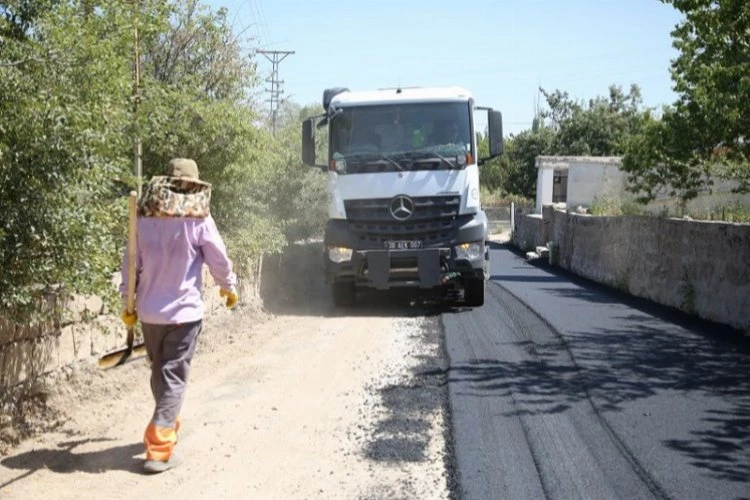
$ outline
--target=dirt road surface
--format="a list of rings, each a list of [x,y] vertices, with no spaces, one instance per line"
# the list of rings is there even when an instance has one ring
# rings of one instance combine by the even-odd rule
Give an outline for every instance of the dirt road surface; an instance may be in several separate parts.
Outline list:
[[[349,317],[329,308],[326,315],[282,314],[273,316],[243,309],[207,320],[201,337],[182,414],[183,425],[177,447],[184,461],[180,467],[155,476],[142,475],[143,448],[140,440],[153,408],[148,388],[148,367],[144,358],[105,372],[88,365],[75,370],[68,384],[60,384],[49,399],[51,407],[62,414],[55,429],[25,441],[0,460],[0,499],[10,499],[229,498],[278,499],[303,498],[448,498],[451,480],[446,448],[446,421],[439,318],[406,307],[394,316],[392,309],[362,310]]]

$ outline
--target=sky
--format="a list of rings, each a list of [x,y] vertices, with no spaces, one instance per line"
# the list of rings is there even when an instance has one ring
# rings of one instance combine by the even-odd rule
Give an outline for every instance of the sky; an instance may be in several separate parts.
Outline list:
[[[379,0],[201,0],[212,8],[227,7],[229,20],[236,31],[252,37],[261,49],[292,51],[278,66],[284,97],[301,105],[320,104],[324,88],[341,86],[356,90],[408,86],[458,85],[472,92],[477,105],[502,110],[505,134],[515,134],[530,127],[536,105],[545,105],[538,89],[566,91],[578,101],[608,94],[609,85],[620,85],[625,91],[634,83],[640,86],[645,106],[656,108],[676,101],[668,66],[676,54],[670,33],[683,16],[672,7],[655,0]],[[263,55],[257,55],[258,69],[263,79],[270,77],[272,65]]]

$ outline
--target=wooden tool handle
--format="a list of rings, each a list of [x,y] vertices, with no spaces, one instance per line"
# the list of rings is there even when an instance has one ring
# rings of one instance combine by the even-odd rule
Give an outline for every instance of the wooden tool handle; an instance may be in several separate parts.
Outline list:
[[[129,314],[133,314],[135,307],[136,268],[137,248],[137,192],[131,191],[129,197],[129,205],[128,209],[129,213],[128,251],[128,280],[126,300],[126,309]]]

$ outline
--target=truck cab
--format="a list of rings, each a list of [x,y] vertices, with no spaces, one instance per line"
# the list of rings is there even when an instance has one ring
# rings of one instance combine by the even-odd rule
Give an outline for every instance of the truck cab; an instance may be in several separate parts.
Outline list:
[[[344,88],[327,89],[323,94],[323,114],[305,119],[302,125],[303,163],[325,170],[328,177],[328,217],[324,233],[326,281],[331,286],[334,302],[339,305],[352,305],[356,300],[357,290],[366,287],[384,290],[400,287],[445,291],[447,296],[463,297],[463,302],[470,307],[483,306],[488,271],[487,218],[481,206],[479,183],[479,165],[503,152],[502,117],[500,111],[476,107],[470,92],[460,87],[441,88],[401,88],[354,92]],[[487,112],[489,155],[479,159],[475,115],[480,112]],[[316,162],[315,133],[324,126],[329,131],[326,163]]]

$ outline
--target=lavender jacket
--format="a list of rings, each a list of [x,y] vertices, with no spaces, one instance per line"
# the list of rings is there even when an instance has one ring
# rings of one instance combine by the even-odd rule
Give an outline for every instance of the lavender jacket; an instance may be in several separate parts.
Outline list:
[[[202,267],[205,262],[219,287],[230,289],[236,285],[236,277],[224,243],[211,215],[204,218],[182,217],[137,217],[136,285],[136,310],[141,321],[148,324],[177,324],[197,321],[203,319],[204,309],[202,297]],[[127,272],[129,261],[127,248],[123,256],[122,279],[119,292],[125,303],[128,280]]]

